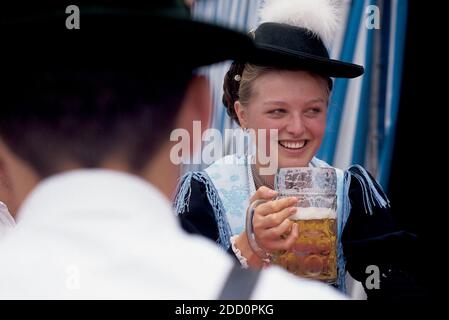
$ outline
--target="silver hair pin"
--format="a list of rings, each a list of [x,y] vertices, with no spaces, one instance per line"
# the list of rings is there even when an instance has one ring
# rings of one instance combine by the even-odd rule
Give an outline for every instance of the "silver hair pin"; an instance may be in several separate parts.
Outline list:
[[[238,82],[240,82],[241,78],[241,76],[237,74],[237,75],[234,76],[234,80]]]

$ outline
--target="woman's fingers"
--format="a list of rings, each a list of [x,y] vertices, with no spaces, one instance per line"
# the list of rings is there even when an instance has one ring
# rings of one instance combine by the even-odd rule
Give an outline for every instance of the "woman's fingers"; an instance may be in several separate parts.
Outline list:
[[[280,240],[282,248],[281,250],[290,250],[297,240],[299,236],[299,225],[295,223],[293,223],[291,232],[290,233],[286,239],[282,240]]]
[[[290,249],[297,239],[299,234],[298,229],[298,225],[291,221],[288,217],[296,212],[296,208],[287,208],[282,212],[278,213],[279,217],[282,213],[282,215],[287,216],[281,223],[273,227],[269,228],[264,228],[262,223],[262,228],[258,229],[255,229],[256,240],[259,245],[267,251],[272,252],[282,250],[286,250]]]
[[[295,197],[286,197],[288,198],[284,198],[277,200],[270,201],[259,205],[255,210],[255,214],[262,216],[266,216],[275,213],[279,212],[283,210],[288,207],[294,206],[297,202],[299,200]]]
[[[261,238],[256,237],[256,241],[268,252],[272,253],[277,251],[290,250],[295,243],[299,236],[299,229],[298,224],[292,223],[291,227],[291,231],[285,239],[279,236],[275,238],[272,238],[273,234],[270,234],[271,229],[265,231]]]
[[[294,222],[288,219],[285,219],[282,223],[274,227],[267,230],[266,229],[267,235],[267,237],[271,237],[274,240],[278,240],[282,238],[282,237],[290,234],[292,229]]]
[[[251,203],[257,200],[270,200],[274,199],[277,195],[278,194],[276,191],[264,186],[261,186],[252,197],[251,196],[250,203]]]
[[[297,210],[296,207],[288,207],[280,211],[270,214],[264,216],[262,215],[258,215],[254,217],[253,221],[254,229],[264,230],[266,229],[278,227],[280,225],[292,215],[296,213]]]
[[[292,223],[288,218],[297,212],[296,206],[298,199],[295,197],[288,197],[276,200],[272,200],[277,194],[277,192],[266,187],[260,187],[256,192],[251,199],[251,203],[257,200],[269,200],[266,202],[258,205],[255,209],[253,220],[253,228],[257,242],[264,250],[271,252],[282,250],[293,245],[299,233],[290,232]],[[284,239],[280,237],[289,233],[291,233]]]

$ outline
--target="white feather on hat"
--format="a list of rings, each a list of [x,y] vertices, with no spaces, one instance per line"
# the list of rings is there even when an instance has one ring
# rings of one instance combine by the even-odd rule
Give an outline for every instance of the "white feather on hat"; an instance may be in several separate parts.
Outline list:
[[[307,29],[320,38],[327,48],[331,48],[333,38],[334,38],[339,26],[341,11],[340,1],[336,0],[266,0],[264,6],[260,11],[261,23],[268,22],[283,23]]]

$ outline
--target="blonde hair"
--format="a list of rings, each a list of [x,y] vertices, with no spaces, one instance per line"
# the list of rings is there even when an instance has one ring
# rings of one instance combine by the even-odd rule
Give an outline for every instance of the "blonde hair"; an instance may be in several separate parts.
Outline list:
[[[278,68],[270,66],[262,66],[248,63],[243,65],[244,64],[233,63],[225,76],[223,87],[224,94],[223,95],[223,103],[227,109],[227,114],[240,125],[239,120],[234,108],[235,101],[239,101],[245,108],[249,105],[250,101],[254,94],[254,82],[263,75],[269,72],[286,70],[293,71],[298,71],[302,69],[298,69]],[[332,87],[332,79],[310,72],[311,75],[320,78],[327,79],[328,83],[325,94],[329,98]]]

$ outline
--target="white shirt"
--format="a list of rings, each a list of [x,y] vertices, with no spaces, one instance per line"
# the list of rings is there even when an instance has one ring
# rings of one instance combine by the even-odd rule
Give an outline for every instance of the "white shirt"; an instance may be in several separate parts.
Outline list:
[[[6,234],[6,233],[10,231],[15,226],[15,222],[9,211],[7,207],[4,203],[0,201],[0,241]]]
[[[172,211],[170,202],[151,185],[138,177],[114,171],[96,170],[78,170],[53,176],[41,182],[26,199],[17,215],[17,227],[0,242],[0,299],[217,299],[233,264],[232,258],[220,250],[209,240],[184,233]],[[326,285],[299,279],[277,268],[262,272],[252,297],[256,299],[340,299],[345,297]]]

